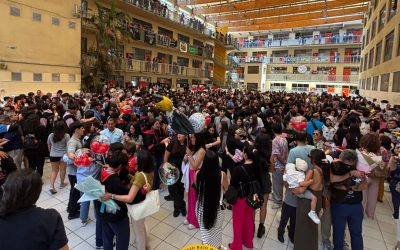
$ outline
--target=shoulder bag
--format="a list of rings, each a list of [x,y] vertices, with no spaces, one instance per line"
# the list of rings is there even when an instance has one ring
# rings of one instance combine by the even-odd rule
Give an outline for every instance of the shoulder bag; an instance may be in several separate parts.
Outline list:
[[[142,202],[135,204],[131,205],[127,204],[128,211],[134,221],[137,221],[145,218],[146,217],[158,212],[160,208],[160,199],[159,192],[158,190],[154,190],[146,194],[146,198]],[[139,172],[144,176],[146,184],[148,184],[148,181],[146,176],[143,172]],[[141,190],[137,191],[141,193]]]

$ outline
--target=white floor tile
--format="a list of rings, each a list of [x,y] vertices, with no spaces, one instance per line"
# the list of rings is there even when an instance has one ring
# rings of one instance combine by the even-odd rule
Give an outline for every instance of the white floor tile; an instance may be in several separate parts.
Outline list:
[[[181,231],[177,229],[168,236],[165,240],[165,242],[166,242],[173,246],[178,248],[179,249],[183,247],[184,247],[191,237],[192,236],[188,235]]]
[[[168,236],[170,234],[176,229],[162,222],[161,221],[158,225],[151,230],[151,234],[152,234],[157,237],[163,240],[165,240]]]
[[[78,245],[82,242],[83,242],[83,239],[79,237],[74,233],[73,232],[67,235],[68,241],[68,245],[70,249],[71,249]]]

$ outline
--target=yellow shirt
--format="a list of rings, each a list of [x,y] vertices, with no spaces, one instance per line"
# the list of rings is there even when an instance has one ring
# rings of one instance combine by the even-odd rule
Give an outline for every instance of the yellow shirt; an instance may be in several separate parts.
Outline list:
[[[146,183],[145,179],[143,175],[144,174],[145,174],[147,178],[148,183],[152,186],[153,186],[153,179],[154,175],[153,173],[137,172],[136,172],[135,176],[131,180],[131,185],[136,185],[140,190]]]

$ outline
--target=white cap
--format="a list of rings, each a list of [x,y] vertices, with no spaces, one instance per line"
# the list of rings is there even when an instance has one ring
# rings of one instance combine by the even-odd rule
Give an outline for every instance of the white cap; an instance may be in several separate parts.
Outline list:
[[[308,165],[306,161],[300,158],[296,158],[296,164],[295,166],[297,170],[305,172],[308,170]]]

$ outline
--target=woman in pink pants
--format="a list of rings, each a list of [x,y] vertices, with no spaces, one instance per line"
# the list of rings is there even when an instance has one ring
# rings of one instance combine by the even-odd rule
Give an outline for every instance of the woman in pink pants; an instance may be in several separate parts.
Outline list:
[[[238,190],[239,190],[239,196],[232,209],[233,229],[233,242],[229,244],[230,249],[235,250],[242,250],[243,245],[247,248],[253,249],[254,223],[254,209],[246,204],[246,197],[249,191],[247,183],[258,179],[257,176],[260,176],[260,169],[253,151],[253,146],[246,144],[243,151],[244,164],[233,171],[230,184]],[[244,187],[241,190],[240,186]]]
[[[199,133],[189,136],[190,140],[191,149],[187,148],[186,153],[184,160],[189,162],[190,166],[189,173],[189,184],[188,199],[187,218],[184,222],[184,224],[188,225],[188,229],[191,230],[197,228],[199,228],[199,224],[197,218],[195,210],[197,201],[197,196],[196,191],[192,184],[193,184],[195,176],[196,171],[200,169],[202,165],[205,155],[206,151],[205,150],[205,146],[204,135]]]

